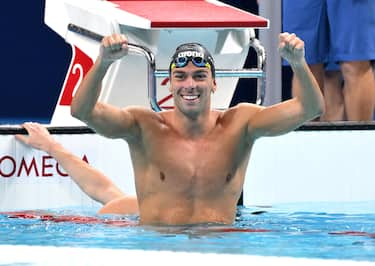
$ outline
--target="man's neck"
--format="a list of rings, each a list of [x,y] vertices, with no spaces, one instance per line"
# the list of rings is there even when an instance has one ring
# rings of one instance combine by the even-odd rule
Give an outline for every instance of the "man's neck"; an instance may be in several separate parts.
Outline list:
[[[212,130],[216,123],[217,117],[216,112],[210,110],[206,111],[208,112],[203,113],[198,116],[194,117],[189,117],[182,113],[177,111],[174,112],[173,121],[173,125],[176,130],[183,136],[190,139],[195,139],[200,138],[208,134]]]

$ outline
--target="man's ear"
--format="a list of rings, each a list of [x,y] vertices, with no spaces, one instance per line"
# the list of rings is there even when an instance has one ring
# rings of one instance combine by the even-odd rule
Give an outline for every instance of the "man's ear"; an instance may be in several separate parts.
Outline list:
[[[162,82],[162,85],[167,85],[168,83],[168,89],[171,94],[172,90],[171,77],[171,76],[167,77],[169,78],[165,78]]]
[[[213,79],[212,93],[215,93],[217,88],[217,86],[216,79]]]

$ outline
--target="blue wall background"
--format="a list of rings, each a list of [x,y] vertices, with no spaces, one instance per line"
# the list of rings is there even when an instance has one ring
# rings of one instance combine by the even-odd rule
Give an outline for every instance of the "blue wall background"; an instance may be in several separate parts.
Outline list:
[[[71,50],[69,45],[60,37],[44,24],[44,0],[32,0],[30,1],[7,1],[3,3],[0,17],[1,33],[1,65],[0,124],[17,124],[22,122],[31,120],[41,122],[49,122],[59,95],[60,89],[64,81],[66,71],[69,66],[71,55]]]

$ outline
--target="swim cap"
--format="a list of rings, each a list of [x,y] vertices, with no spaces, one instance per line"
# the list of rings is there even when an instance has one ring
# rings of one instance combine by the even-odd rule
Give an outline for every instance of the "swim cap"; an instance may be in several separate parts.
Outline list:
[[[202,45],[198,43],[185,43],[177,47],[175,52],[171,58],[171,61],[169,67],[169,74],[171,74],[171,70],[176,67],[183,67],[187,65],[190,60],[195,66],[200,67],[208,67],[211,71],[213,79],[215,76],[215,70],[214,61],[212,56],[208,50]]]

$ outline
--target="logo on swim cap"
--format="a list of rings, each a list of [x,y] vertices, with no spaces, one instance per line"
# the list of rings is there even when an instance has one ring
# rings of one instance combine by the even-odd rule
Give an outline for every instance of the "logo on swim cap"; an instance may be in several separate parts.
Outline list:
[[[199,57],[204,58],[204,53],[195,51],[184,51],[186,52],[182,52],[178,53],[177,57]]]

